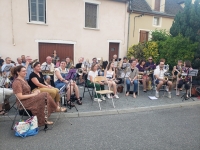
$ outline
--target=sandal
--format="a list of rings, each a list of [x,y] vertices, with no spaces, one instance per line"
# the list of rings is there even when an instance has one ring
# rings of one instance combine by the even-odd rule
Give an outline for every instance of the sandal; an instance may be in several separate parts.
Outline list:
[[[82,105],[82,103],[79,97],[77,100],[77,104],[80,105]]]
[[[60,107],[55,111],[58,112],[67,112],[67,109],[62,107]]]
[[[46,123],[47,125],[51,125],[55,122],[49,121],[47,121]]]
[[[145,90],[143,90],[143,92],[148,92]]]
[[[75,107],[74,103],[73,103],[69,101],[67,101],[67,106]]]
[[[7,113],[3,110],[0,110],[0,115],[5,115]]]
[[[129,96],[129,92],[128,93],[127,91],[126,96]]]

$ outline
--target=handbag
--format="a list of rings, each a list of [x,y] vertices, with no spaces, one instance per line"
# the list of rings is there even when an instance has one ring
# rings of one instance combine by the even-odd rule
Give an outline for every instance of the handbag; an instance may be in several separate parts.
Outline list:
[[[8,111],[10,110],[10,106],[9,101],[8,99],[5,99],[3,104],[2,107],[3,110]]]
[[[25,121],[19,121],[19,122],[15,124],[14,128],[15,132],[15,136],[21,137],[24,138],[28,136],[33,136],[37,134],[38,134],[39,130],[38,125],[38,121],[37,116],[33,116],[31,117]]]
[[[121,85],[120,84],[117,88],[117,92],[119,93],[123,93],[123,88],[125,88]]]

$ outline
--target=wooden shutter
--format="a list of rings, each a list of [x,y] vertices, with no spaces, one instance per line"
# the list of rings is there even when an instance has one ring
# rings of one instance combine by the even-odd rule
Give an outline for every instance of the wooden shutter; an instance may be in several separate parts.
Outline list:
[[[156,11],[160,11],[160,0],[155,0],[155,6],[154,10]]]
[[[141,43],[146,42],[148,41],[148,38],[149,32],[147,31],[140,30],[140,41],[138,42],[143,42]]]

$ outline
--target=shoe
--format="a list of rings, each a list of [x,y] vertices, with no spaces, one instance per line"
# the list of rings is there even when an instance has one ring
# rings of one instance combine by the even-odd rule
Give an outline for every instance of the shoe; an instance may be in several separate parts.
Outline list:
[[[168,98],[171,98],[171,92],[168,92]]]
[[[67,101],[67,106],[70,107],[75,107],[74,103],[73,102]]]
[[[107,98],[110,99],[111,98],[110,94],[107,94]]]
[[[77,102],[78,105],[82,105],[82,103],[80,99],[78,99]]]
[[[67,112],[67,108],[59,107],[56,109],[56,112]]]
[[[94,98],[94,101],[101,102],[103,100],[96,98]]]
[[[106,100],[104,96],[101,96],[101,99],[105,101]]]
[[[117,94],[113,96],[118,99],[120,97],[117,95]]]
[[[155,97],[159,98],[159,92],[157,91],[156,90]]]
[[[179,96],[180,92],[179,94],[179,90],[178,89],[176,95]]]
[[[165,86],[165,90],[168,92],[169,91],[167,86]]]

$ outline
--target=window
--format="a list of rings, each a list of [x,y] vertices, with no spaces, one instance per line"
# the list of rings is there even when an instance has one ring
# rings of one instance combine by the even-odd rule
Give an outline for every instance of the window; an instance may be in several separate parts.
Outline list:
[[[158,17],[153,17],[153,25],[156,26],[160,26],[160,18]]]
[[[154,10],[156,11],[160,11],[160,0],[155,0]]]
[[[92,28],[98,28],[97,23],[97,16],[98,4],[86,3],[85,4],[85,27]]]
[[[29,22],[42,22],[46,23],[46,0],[29,0]]]
[[[139,42],[144,43],[142,42],[147,42],[149,37],[149,32],[148,31],[140,30],[140,35]]]

